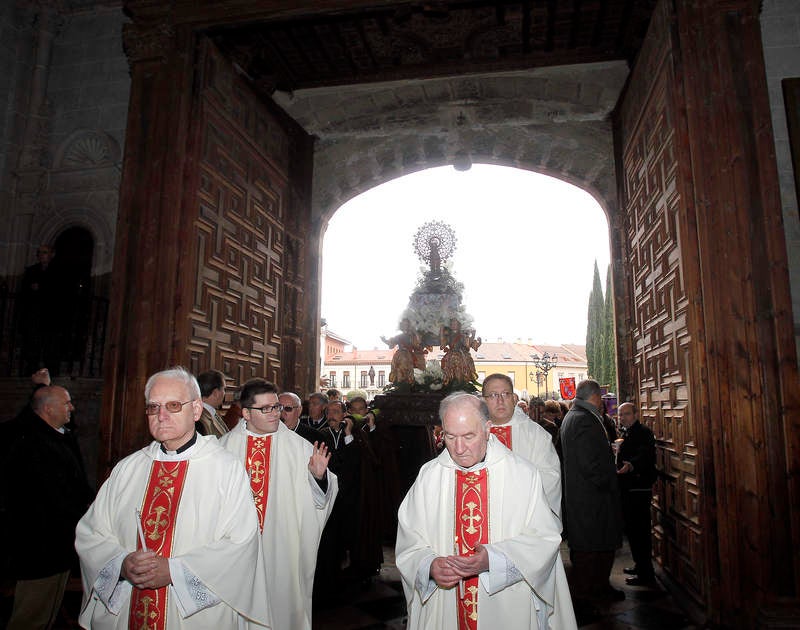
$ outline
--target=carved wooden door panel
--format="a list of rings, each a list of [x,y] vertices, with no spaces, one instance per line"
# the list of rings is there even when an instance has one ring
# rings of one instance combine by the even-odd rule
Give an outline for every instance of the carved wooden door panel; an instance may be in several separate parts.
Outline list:
[[[265,377],[284,387],[295,389],[295,366],[283,364],[287,358],[292,363],[297,360],[296,345],[302,343],[298,322],[304,322],[303,284],[304,280],[303,235],[308,231],[308,207],[298,207],[291,180],[292,161],[297,159],[296,136],[303,133],[298,126],[269,107],[236,75],[230,62],[223,58],[209,41],[201,42],[199,116],[196,121],[197,163],[195,186],[197,194],[195,285],[189,317],[191,323],[189,361],[193,370],[217,367],[240,384],[255,376]]]
[[[704,525],[700,510],[696,429],[697,416],[690,396],[695,347],[690,329],[689,296],[692,284],[697,285],[696,269],[687,268],[692,240],[687,237],[687,219],[682,192],[677,151],[676,109],[672,90],[674,82],[668,19],[663,4],[656,13],[622,112],[621,205],[629,259],[627,295],[630,303],[634,390],[639,400],[641,421],[652,429],[657,441],[657,463],[662,475],[655,487],[653,504],[654,556],[673,577],[686,587],[698,601],[704,601],[702,540]]]
[[[792,550],[791,536],[798,531],[796,509],[799,486],[791,481],[797,468],[798,432],[792,429],[798,414],[797,368],[783,234],[769,110],[756,4],[742,0],[697,3],[685,0],[658,3],[618,115],[620,218],[626,234],[628,334],[633,367],[630,385],[641,403],[642,417],[655,431],[661,475],[653,501],[655,552],[667,575],[696,599],[713,622],[726,626],[768,627],[798,591],[799,557]]]

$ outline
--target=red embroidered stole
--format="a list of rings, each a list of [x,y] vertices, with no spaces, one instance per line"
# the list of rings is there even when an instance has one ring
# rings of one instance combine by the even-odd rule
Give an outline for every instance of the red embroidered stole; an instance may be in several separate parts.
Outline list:
[[[171,556],[175,525],[188,465],[188,460],[175,462],[159,461],[153,462],[141,512],[141,523],[147,549],[167,558]],[[128,628],[138,630],[162,630],[166,629],[168,586],[157,589],[132,589]],[[141,550],[141,540],[138,541],[136,550]]]
[[[248,434],[247,439],[246,461],[245,466],[250,479],[251,489],[258,515],[260,529],[263,531],[265,514],[268,495],[270,466],[271,436],[254,437]]]
[[[505,425],[492,425],[490,429],[491,433],[495,435],[504,446],[511,450],[512,448],[512,427],[509,423]]]
[[[489,519],[488,472],[485,468],[477,472],[468,472],[456,471],[455,510],[455,549],[461,555],[474,555],[476,545],[489,543]],[[459,630],[478,630],[478,575],[463,581],[463,598],[461,594],[461,586],[457,592],[457,598]]]

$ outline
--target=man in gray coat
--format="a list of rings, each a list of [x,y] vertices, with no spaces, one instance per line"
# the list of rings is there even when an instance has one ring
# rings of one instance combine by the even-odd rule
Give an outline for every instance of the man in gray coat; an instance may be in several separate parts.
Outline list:
[[[564,520],[572,566],[571,588],[577,615],[610,601],[624,599],[624,593],[611,587],[609,577],[613,563],[615,550],[621,546],[622,525],[618,484],[613,452],[601,415],[602,401],[600,386],[593,380],[584,380],[578,384],[574,404],[564,419],[560,431],[563,459]]]

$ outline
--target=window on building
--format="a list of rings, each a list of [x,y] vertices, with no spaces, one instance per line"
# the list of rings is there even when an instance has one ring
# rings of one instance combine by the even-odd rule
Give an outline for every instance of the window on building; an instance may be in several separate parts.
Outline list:
[[[385,382],[385,372],[383,371],[379,371],[378,374],[378,386],[380,387],[384,387],[386,383]]]
[[[486,376],[485,371],[479,371],[478,374],[478,382],[482,384]]]
[[[336,372],[333,371],[329,373],[329,384],[331,388],[337,388],[337,383]]]
[[[347,389],[351,387],[350,380],[350,372],[348,371],[344,371],[343,373],[342,384],[343,389]]]
[[[512,384],[512,388],[514,386],[515,382],[515,372],[511,371],[513,372],[507,372],[507,376],[511,379]]]
[[[360,383],[361,388],[367,388],[369,383],[368,382],[368,372],[366,371],[361,371],[360,382]]]

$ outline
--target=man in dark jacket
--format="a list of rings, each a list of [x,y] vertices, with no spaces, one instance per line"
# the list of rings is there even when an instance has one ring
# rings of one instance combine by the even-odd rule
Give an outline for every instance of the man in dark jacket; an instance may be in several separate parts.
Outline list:
[[[292,392],[285,392],[280,394],[279,398],[279,402],[283,407],[281,414],[281,419],[287,427],[305,439],[312,444],[318,443],[325,444],[332,453],[334,449],[332,440],[326,438],[321,431],[314,429],[309,425],[300,422],[300,417],[302,410],[302,403],[298,395]],[[326,432],[329,438],[330,433]]]
[[[618,415],[620,423],[625,430],[625,436],[620,446],[617,458],[618,474],[625,531],[635,565],[623,570],[633,576],[626,579],[628,585],[645,586],[654,584],[654,576],[651,557],[651,524],[650,507],[652,495],[652,486],[656,479],[655,456],[655,441],[652,431],[640,423],[636,406],[629,401],[619,406]]]
[[[7,628],[51,627],[59,610],[70,571],[77,559],[74,549],[76,524],[88,507],[92,497],[77,442],[66,426],[74,409],[67,389],[56,386],[46,386],[36,390],[29,406],[3,430],[2,449],[2,501],[9,569],[16,582],[14,606]]]
[[[622,528],[618,483],[613,453],[601,414],[603,407],[600,387],[596,381],[586,380],[578,384],[574,404],[563,421],[560,431],[563,459],[564,519],[572,566],[572,594],[578,616],[584,611],[610,600],[624,599],[624,593],[612,588],[608,581],[613,563],[615,550],[621,546]]]

